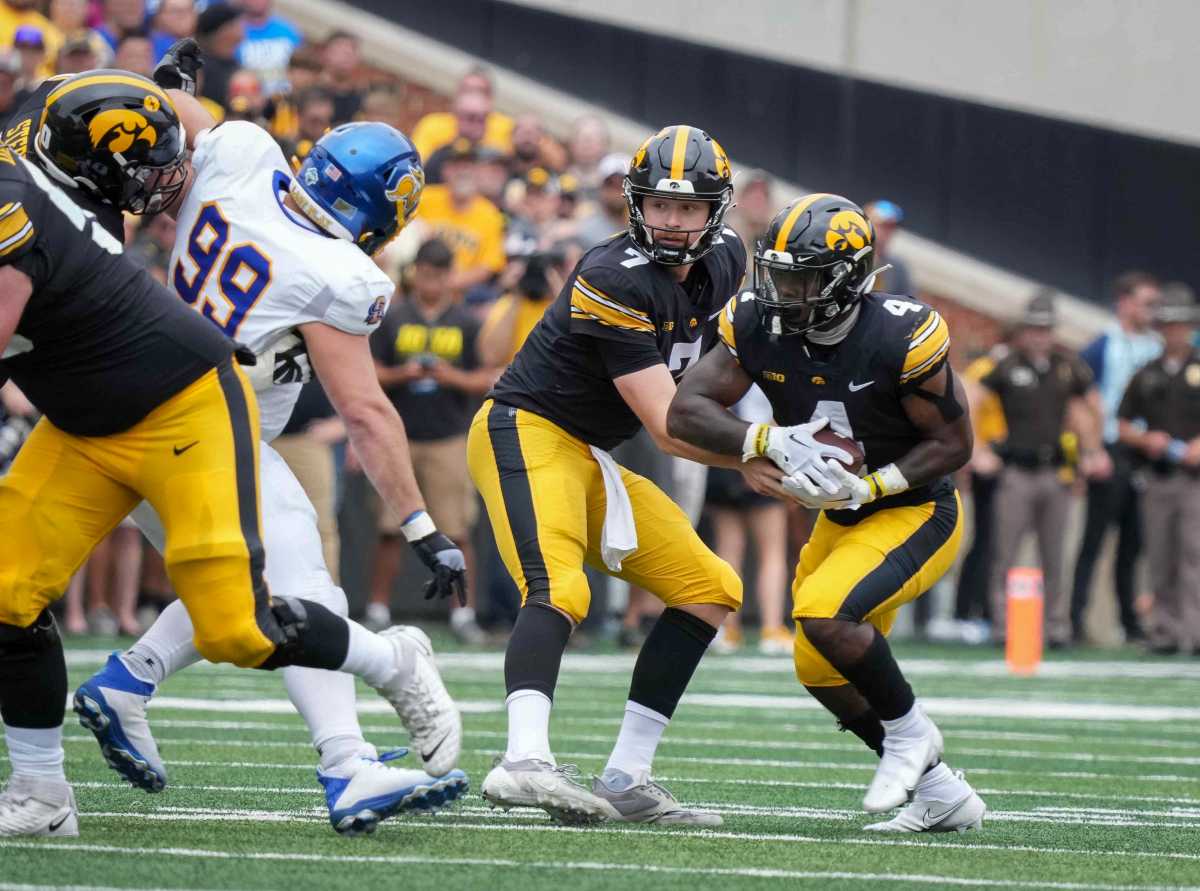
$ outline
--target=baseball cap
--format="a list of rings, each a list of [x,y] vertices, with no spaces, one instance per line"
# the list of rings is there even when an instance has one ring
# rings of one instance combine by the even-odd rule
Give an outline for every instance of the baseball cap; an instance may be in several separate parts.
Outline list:
[[[602,181],[614,176],[625,176],[628,172],[631,160],[629,156],[618,153],[612,153],[602,157],[597,166],[598,178]]]
[[[876,217],[879,222],[899,224],[904,220],[904,211],[898,204],[886,199],[880,199],[870,203],[869,210],[871,216]]]
[[[16,28],[13,38],[13,46],[18,47],[24,46],[29,47],[44,48],[44,37],[41,29],[35,26],[29,25],[22,25]]]

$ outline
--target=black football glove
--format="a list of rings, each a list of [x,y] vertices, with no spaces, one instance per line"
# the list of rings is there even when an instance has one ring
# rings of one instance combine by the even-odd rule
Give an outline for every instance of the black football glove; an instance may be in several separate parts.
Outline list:
[[[461,606],[466,606],[466,571],[464,555],[457,545],[440,531],[434,531],[428,535],[411,543],[417,554],[433,574],[433,578],[426,584],[424,591],[424,600],[436,598],[443,599],[455,594]]]
[[[197,94],[197,75],[204,64],[200,47],[195,39],[188,37],[179,40],[172,44],[165,53],[153,72],[152,78],[162,89],[178,89],[192,96]]]
[[[300,335],[293,332],[273,344],[274,354],[273,380],[274,384],[305,383],[312,379],[311,365],[305,342]]]

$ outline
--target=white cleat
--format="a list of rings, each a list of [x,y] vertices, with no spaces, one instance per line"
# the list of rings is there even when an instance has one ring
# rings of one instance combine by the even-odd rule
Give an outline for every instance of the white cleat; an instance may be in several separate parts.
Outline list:
[[[325,791],[331,825],[340,834],[351,836],[373,833],[381,821],[401,812],[419,812],[431,814],[466,794],[469,786],[466,774],[457,769],[436,778],[421,771],[386,766],[388,762],[403,756],[406,750],[382,754],[379,758],[354,757],[326,771],[318,770],[317,777]]]
[[[79,836],[78,813],[72,789],[66,781],[36,777],[12,776],[0,797],[0,837],[27,836],[62,838]]]
[[[641,822],[665,825],[687,825],[714,828],[723,825],[723,820],[720,815],[712,812],[695,810],[682,806],[668,789],[646,777],[643,783],[635,783],[634,778],[625,772],[614,769],[606,769],[601,776],[594,779],[592,790],[595,795],[607,801],[619,814],[614,819],[629,822]]]
[[[404,649],[413,649],[413,672],[404,683],[397,681],[378,688],[378,692],[391,703],[410,735],[411,746],[421,758],[425,772],[436,777],[447,774],[455,768],[460,754],[462,731],[461,715],[445,687],[434,662],[431,643],[424,631],[412,626],[395,626],[379,633],[396,647],[398,662]]]
[[[533,758],[514,762],[499,758],[485,779],[481,789],[482,796],[490,802],[507,810],[514,807],[530,807],[544,809],[557,822],[570,825],[589,825],[608,819],[621,819],[619,812],[608,802],[594,794],[579,782],[579,770],[573,765],[555,765]]]
[[[936,793],[926,793],[918,786],[913,801],[891,820],[865,826],[866,831],[904,833],[937,832],[962,832],[981,829],[987,808],[985,803],[965,780],[962,770],[953,772],[951,781],[941,783]]]
[[[884,752],[876,772],[863,799],[863,809],[871,813],[884,813],[907,802],[927,768],[937,763],[944,749],[941,731],[921,712],[922,725],[914,735],[887,734],[883,742]]]

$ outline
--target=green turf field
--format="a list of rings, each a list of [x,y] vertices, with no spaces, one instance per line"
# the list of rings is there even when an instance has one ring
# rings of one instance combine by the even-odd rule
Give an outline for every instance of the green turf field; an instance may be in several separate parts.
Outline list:
[[[304,727],[287,706],[279,676],[202,665],[167,682],[151,714],[172,776],[167,791],[155,797],[124,787],[104,765],[92,738],[69,717],[66,762],[82,810],[79,840],[0,842],[0,889],[51,887],[203,889],[546,888],[730,888],[1031,888],[1091,889],[1200,887],[1200,660],[1132,661],[1126,653],[1096,653],[1051,661],[1037,679],[1010,678],[994,652],[900,644],[897,649],[915,688],[945,733],[949,763],[964,770],[991,808],[983,832],[961,835],[882,837],[860,831],[871,819],[858,807],[875,758],[810,704],[792,676],[789,658],[707,657],[661,748],[656,770],[681,800],[720,811],[726,822],[720,830],[610,826],[587,829],[554,828],[542,812],[492,812],[476,791],[504,739],[502,653],[440,651],[443,674],[465,711],[464,763],[474,788],[463,803],[432,818],[396,818],[370,837],[344,840],[329,828]],[[586,775],[601,770],[618,726],[633,657],[611,653],[570,654],[564,665],[551,735],[560,760],[577,762]],[[381,748],[404,744],[404,733],[383,703],[367,690],[362,695],[366,736]],[[68,651],[72,687],[100,665],[101,642],[84,641]]]

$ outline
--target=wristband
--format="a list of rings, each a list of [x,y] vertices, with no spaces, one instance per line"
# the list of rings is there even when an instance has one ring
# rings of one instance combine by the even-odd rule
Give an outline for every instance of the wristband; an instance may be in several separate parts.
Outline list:
[[[409,515],[400,527],[406,541],[410,543],[424,538],[436,532],[436,526],[427,512],[423,510],[418,510]]]
[[[909,484],[895,463],[891,463],[868,475],[864,480],[872,487],[872,500],[905,491],[909,488]]]
[[[762,456],[766,450],[770,426],[762,423],[753,423],[748,428],[744,439],[741,459],[743,463]]]
[[[1184,440],[1178,439],[1172,439],[1166,450],[1165,455],[1166,459],[1172,463],[1180,463],[1183,459],[1188,449],[1188,445]]]

